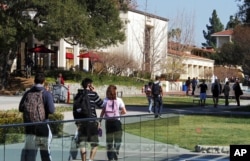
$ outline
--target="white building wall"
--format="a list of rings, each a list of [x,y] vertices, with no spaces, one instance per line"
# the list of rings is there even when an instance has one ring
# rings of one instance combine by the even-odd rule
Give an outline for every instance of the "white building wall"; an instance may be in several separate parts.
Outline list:
[[[150,26],[152,31],[151,40],[151,47],[150,45],[151,50],[151,54],[150,58],[152,59],[151,62],[156,62],[158,59],[157,65],[154,65],[152,71],[154,74],[152,75],[158,75],[164,72],[161,70],[160,65],[164,59],[162,58],[166,58],[167,54],[167,41],[168,25],[168,21],[150,17],[150,16],[135,12],[131,11],[125,12],[127,13],[122,12],[120,13],[120,17],[123,22],[124,22],[125,28],[126,39],[124,43],[112,46],[105,49],[103,49],[103,51],[111,53],[118,53],[125,54],[134,58],[135,61],[138,62],[138,66],[141,70],[144,58],[143,54],[144,50],[145,25]]]
[[[120,12],[120,16],[121,20],[125,22],[124,27],[126,38],[125,42],[121,44],[111,46],[105,49],[101,49],[102,51],[107,52],[120,54],[124,54],[134,58],[137,63],[139,68],[141,69],[144,59],[143,59],[145,32],[145,25],[152,27],[151,44],[151,54],[155,54],[150,56],[152,62],[156,62],[156,58],[157,59],[161,60],[155,64],[153,69],[151,69],[154,75],[164,73],[160,67],[162,61],[166,59],[167,53],[167,42],[168,24],[168,20],[160,17],[139,11],[133,10],[135,11]],[[81,53],[79,53],[81,48],[78,46],[72,46],[62,39],[51,46],[58,46],[57,59],[58,62],[55,65],[63,69],[68,69],[66,56],[67,48],[71,48],[73,52],[74,56],[74,66],[79,65],[79,57],[76,57]],[[84,60],[84,68],[86,71],[88,67],[87,60]]]
[[[187,79],[189,77],[191,78],[196,77],[200,78],[202,74],[204,76],[205,69],[210,70],[213,72],[214,68],[214,60],[206,59],[201,59],[187,58],[187,59],[183,61],[184,69],[186,69],[186,73],[184,75],[184,73],[180,75],[180,79]]]

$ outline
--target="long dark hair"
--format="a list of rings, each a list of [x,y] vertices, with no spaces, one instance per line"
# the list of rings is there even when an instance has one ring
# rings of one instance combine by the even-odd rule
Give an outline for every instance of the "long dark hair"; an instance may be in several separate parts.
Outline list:
[[[115,100],[117,97],[117,96],[116,92],[117,88],[115,85],[109,85],[106,91],[106,97],[111,100]]]

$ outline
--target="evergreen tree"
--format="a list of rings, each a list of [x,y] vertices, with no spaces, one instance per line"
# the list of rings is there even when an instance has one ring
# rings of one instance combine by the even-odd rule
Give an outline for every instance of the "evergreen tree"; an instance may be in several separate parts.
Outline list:
[[[241,19],[242,22],[246,23],[250,23],[250,0],[239,0],[237,1],[241,1],[239,2],[243,1],[243,3],[239,5],[239,10],[238,14],[240,19]]]
[[[237,25],[241,24],[241,22],[236,15],[235,17],[231,15],[229,19],[229,21],[226,26],[226,30],[235,28]]]
[[[206,42],[201,44],[203,45],[201,46],[207,47],[212,46],[210,47],[215,47],[216,45],[216,41],[215,37],[211,37],[212,34],[224,30],[224,27],[217,15],[216,10],[213,10],[212,15],[211,19],[210,17],[209,19],[210,25],[206,25],[207,29],[207,33],[204,29],[203,32],[204,37],[206,40]]]

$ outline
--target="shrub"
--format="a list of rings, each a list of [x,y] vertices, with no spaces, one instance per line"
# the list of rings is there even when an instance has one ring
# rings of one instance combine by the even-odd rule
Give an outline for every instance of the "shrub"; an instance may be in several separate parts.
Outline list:
[[[24,127],[22,126],[15,127],[1,128],[0,129],[0,144],[5,143],[14,143],[21,142],[23,141]],[[23,123],[23,120],[22,113],[21,113],[16,110],[10,110],[5,111],[0,111],[0,125],[13,124],[19,124]],[[53,134],[54,135],[61,136],[63,132],[63,124],[59,123],[61,124],[52,123],[51,126],[51,130]],[[49,115],[49,119],[52,121],[60,121],[64,119],[63,115],[60,113],[56,113],[52,115]]]

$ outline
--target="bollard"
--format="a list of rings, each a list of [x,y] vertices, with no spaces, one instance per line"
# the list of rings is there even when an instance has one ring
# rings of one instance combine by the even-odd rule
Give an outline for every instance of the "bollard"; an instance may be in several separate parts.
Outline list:
[[[70,92],[69,88],[70,89],[68,84],[68,88],[67,99],[67,103],[71,102],[70,101]]]

